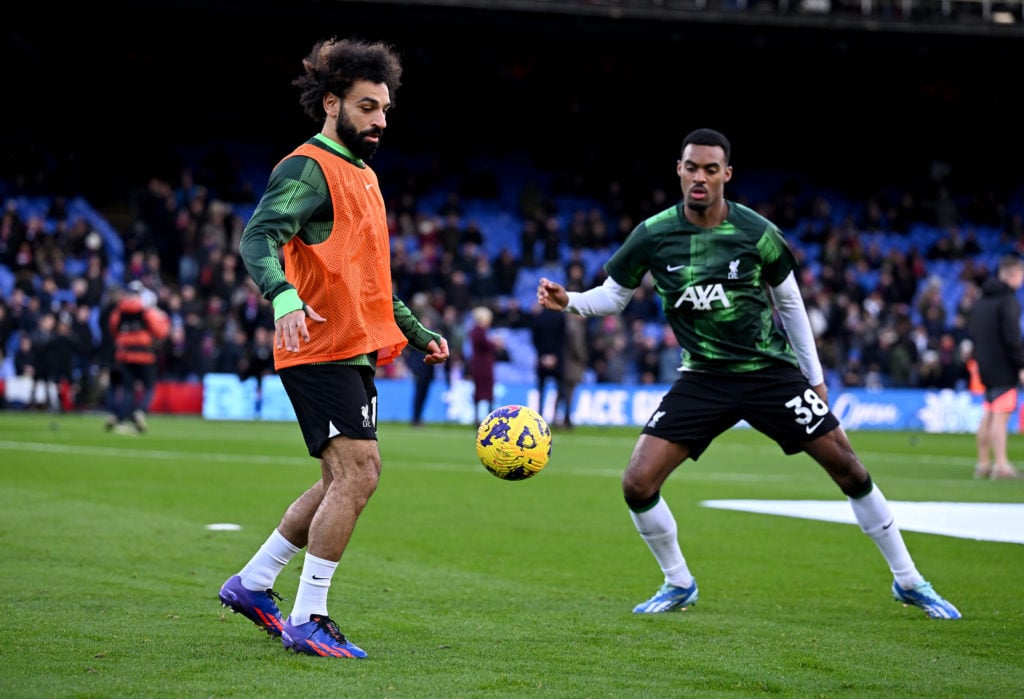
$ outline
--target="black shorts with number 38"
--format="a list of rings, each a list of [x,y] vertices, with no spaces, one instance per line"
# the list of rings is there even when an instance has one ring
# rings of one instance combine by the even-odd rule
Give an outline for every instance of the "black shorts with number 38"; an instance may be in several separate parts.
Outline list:
[[[690,446],[690,458],[697,460],[714,438],[742,420],[777,442],[787,455],[803,451],[803,444],[826,434],[839,426],[839,421],[797,368],[780,366],[741,374],[732,374],[683,371],[641,431],[646,434]]]

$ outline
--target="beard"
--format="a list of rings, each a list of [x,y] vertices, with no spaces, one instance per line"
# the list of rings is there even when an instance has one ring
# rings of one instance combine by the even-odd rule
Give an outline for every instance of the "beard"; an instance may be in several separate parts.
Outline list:
[[[708,210],[708,205],[706,201],[701,201],[697,202],[689,200],[685,201],[686,208],[699,213]]]
[[[370,135],[382,136],[382,130],[375,127],[357,133],[354,126],[344,113],[341,113],[336,125],[336,129],[339,140],[357,157],[363,160],[370,160],[378,149],[379,142],[366,141],[365,138]]]

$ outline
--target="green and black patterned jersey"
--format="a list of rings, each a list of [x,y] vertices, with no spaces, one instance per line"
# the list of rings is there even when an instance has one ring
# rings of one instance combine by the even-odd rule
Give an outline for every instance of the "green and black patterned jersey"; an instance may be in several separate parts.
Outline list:
[[[330,194],[323,172],[314,159],[300,155],[283,159],[272,172],[266,190],[242,234],[239,247],[245,267],[265,298],[271,301],[285,291],[294,290],[294,286],[286,280],[279,249],[295,236],[308,246],[320,243],[327,239],[333,227],[334,212]],[[439,341],[441,336],[424,327],[400,299],[393,297],[393,308],[396,323],[414,348],[423,352],[431,340]],[[318,134],[308,142],[343,157],[360,167],[366,166],[348,151]],[[376,357],[361,355],[338,363],[376,367]]]
[[[711,229],[696,227],[685,218],[682,203],[654,215],[639,224],[604,266],[611,278],[624,287],[636,288],[649,271],[669,324],[682,348],[682,367],[692,370],[742,373],[783,364],[798,366],[796,357],[785,336],[775,322],[767,287],[779,285],[799,264],[777,226],[747,207],[730,201],[727,219]]]

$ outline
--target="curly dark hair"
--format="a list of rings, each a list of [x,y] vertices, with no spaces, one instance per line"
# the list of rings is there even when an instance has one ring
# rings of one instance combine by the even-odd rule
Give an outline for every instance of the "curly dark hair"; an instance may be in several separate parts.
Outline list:
[[[681,149],[684,150],[688,144],[711,146],[719,146],[723,148],[725,159],[725,163],[729,164],[731,156],[731,145],[729,141],[721,132],[708,128],[700,128],[691,132],[684,138]]]
[[[323,98],[326,93],[330,92],[343,99],[356,81],[361,80],[387,84],[393,105],[396,93],[401,83],[402,67],[399,55],[390,45],[380,42],[371,43],[355,39],[338,39],[333,37],[316,43],[307,57],[303,61],[304,74],[293,80],[292,84],[301,90],[300,102],[305,112],[314,122],[321,123],[325,117]]]

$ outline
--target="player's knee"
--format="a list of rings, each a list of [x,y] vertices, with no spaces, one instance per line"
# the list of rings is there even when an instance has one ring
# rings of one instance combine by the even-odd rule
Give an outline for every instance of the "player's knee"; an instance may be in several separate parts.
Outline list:
[[[625,502],[630,510],[638,513],[647,511],[657,504],[660,499],[660,490],[646,497],[634,497],[624,492]]]
[[[330,448],[323,451],[322,458],[329,472],[332,480],[348,484],[352,487],[364,492],[372,493],[377,487],[381,470],[381,460],[374,441],[372,447],[366,446],[359,441],[349,441],[344,445],[331,445],[341,448]]]
[[[857,477],[849,479],[845,482],[841,482],[837,481],[843,493],[849,497],[854,499],[858,499],[864,497],[870,493],[874,487],[873,482],[869,474],[864,470],[862,477],[859,473]]]
[[[639,477],[635,469],[627,469],[624,473],[622,479],[622,489],[624,497],[629,507],[635,511],[642,511],[655,504],[659,496],[660,487],[648,479]]]

